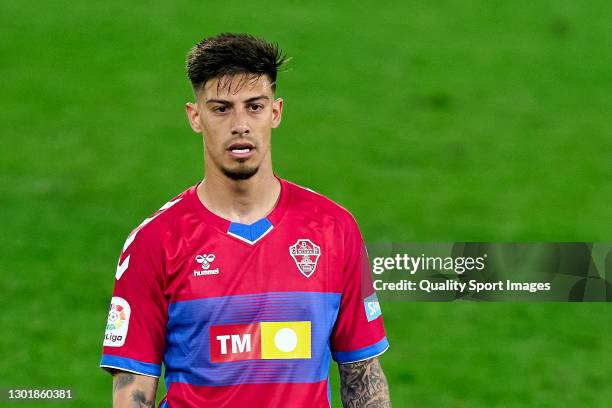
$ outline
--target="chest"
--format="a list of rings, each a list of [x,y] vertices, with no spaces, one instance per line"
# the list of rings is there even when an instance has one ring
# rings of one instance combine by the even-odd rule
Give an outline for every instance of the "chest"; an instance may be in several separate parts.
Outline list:
[[[341,241],[333,229],[319,228],[315,225],[306,225],[272,229],[265,235],[253,243],[246,242],[239,237],[209,228],[202,228],[189,234],[184,234],[175,247],[167,250],[165,255],[166,281],[166,294],[171,302],[213,297],[219,297],[271,292],[341,292],[342,273],[344,268]]]

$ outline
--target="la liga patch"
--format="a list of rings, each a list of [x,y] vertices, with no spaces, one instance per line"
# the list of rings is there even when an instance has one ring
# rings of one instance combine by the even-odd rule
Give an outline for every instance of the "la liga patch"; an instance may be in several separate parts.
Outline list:
[[[113,297],[111,301],[106,328],[104,341],[103,345],[111,347],[120,347],[124,345],[127,336],[131,309],[129,303],[124,299],[120,297]]]

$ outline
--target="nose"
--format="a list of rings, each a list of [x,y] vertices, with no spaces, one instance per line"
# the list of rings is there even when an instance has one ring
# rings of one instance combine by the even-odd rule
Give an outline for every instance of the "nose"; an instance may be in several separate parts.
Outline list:
[[[232,135],[239,136],[248,135],[250,131],[247,125],[237,125],[232,128]]]
[[[248,124],[247,115],[242,109],[237,109],[235,115],[234,122],[231,131],[232,135],[236,136],[240,136],[247,135],[251,132]]]

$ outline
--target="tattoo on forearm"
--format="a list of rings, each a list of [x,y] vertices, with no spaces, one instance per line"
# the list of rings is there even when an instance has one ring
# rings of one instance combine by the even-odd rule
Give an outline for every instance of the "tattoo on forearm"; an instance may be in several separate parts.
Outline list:
[[[387,381],[381,368],[377,357],[360,362],[347,364],[339,364],[340,377],[341,383],[341,399],[345,408],[387,408],[391,406]]]
[[[123,372],[115,374],[116,378],[114,382],[113,383],[113,393],[133,383],[135,378],[133,374],[125,372]]]
[[[149,408],[154,407],[154,401],[148,401],[143,391],[139,390],[136,390],[132,392],[132,400],[134,403],[133,408]]]

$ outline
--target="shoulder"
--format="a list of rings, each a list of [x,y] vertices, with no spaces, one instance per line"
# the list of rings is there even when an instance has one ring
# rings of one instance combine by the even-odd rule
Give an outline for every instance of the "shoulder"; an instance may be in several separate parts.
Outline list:
[[[161,207],[146,218],[132,230],[127,239],[123,249],[124,251],[133,241],[137,240],[148,245],[154,245],[162,243],[166,235],[176,223],[180,221],[187,214],[191,212],[191,207],[189,203],[189,195],[194,187],[190,188],[177,195],[166,202]]]
[[[343,230],[347,231],[358,229],[356,220],[349,210],[332,200],[322,194],[316,192],[309,188],[284,180],[286,184],[291,190],[292,208],[305,214],[309,214],[318,219],[328,218],[340,225]]]

